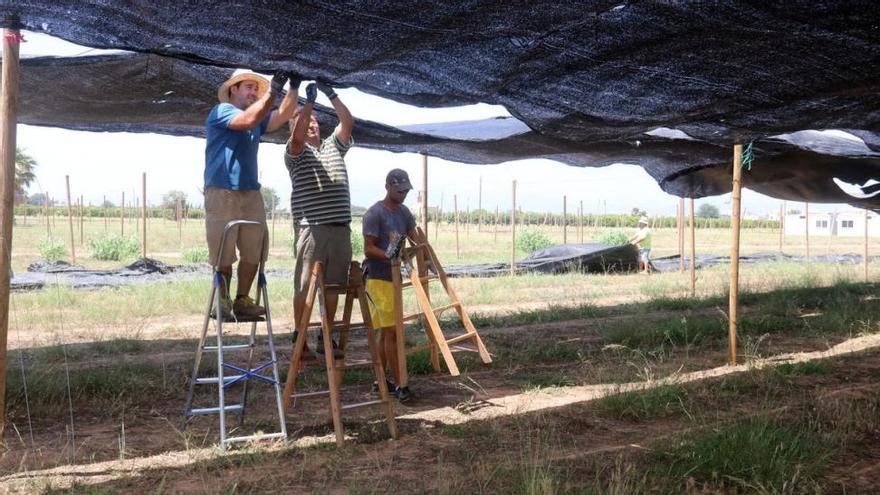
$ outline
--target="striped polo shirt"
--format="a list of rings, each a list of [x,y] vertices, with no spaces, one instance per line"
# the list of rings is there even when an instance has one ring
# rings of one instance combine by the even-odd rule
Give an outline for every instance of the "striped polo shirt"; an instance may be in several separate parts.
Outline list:
[[[351,222],[351,204],[347,170],[343,159],[354,140],[346,144],[341,143],[335,132],[323,141],[319,149],[306,142],[301,154],[295,156],[288,153],[290,140],[285,148],[285,163],[292,181],[291,208],[296,225],[304,225],[347,224]]]

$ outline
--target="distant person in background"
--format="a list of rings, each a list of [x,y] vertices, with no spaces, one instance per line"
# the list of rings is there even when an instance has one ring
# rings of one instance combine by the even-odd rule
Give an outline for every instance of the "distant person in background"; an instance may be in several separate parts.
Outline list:
[[[367,280],[366,289],[370,303],[370,315],[374,329],[381,330],[381,344],[379,351],[381,361],[390,371],[394,379],[394,383],[388,382],[389,390],[393,392],[402,403],[408,401],[412,396],[408,386],[402,385],[399,370],[399,362],[406,357],[397,355],[397,339],[404,337],[396,333],[396,314],[394,302],[394,287],[392,281],[392,260],[399,255],[400,249],[406,238],[415,239],[417,235],[415,230],[416,224],[414,216],[403,203],[412,186],[407,173],[400,169],[393,169],[386,176],[386,196],[367,210],[363,218],[364,253],[366,257],[365,266]],[[378,389],[378,384],[374,384],[374,389]]]
[[[647,274],[651,272],[650,254],[651,248],[651,231],[648,226],[649,222],[647,217],[640,217],[638,224],[638,229],[634,235],[627,240],[638,248],[639,258],[639,266],[642,273]]]
[[[353,117],[331,86],[319,82],[308,84],[306,88],[307,103],[295,112],[290,123],[291,136],[287,143],[284,160],[292,182],[291,209],[297,234],[294,282],[294,329],[302,315],[313,262],[319,261],[323,263],[325,283],[347,285],[352,257],[351,242],[351,206],[349,182],[344,157],[352,145]],[[319,88],[330,101],[340,122],[329,137],[321,141],[319,124],[312,112]],[[335,316],[339,295],[327,293],[327,315]],[[340,360],[343,356],[333,340],[333,357]],[[323,354],[323,339],[318,338],[317,352]],[[304,350],[306,358],[313,357],[307,346]]]
[[[290,119],[296,107],[299,78],[292,73],[277,72],[270,82],[254,72],[244,72],[233,76],[218,88],[219,105],[214,106],[205,120],[206,142],[204,180],[206,220],[206,234],[209,250],[210,263],[220,271],[223,281],[219,289],[221,298],[219,311],[223,318],[265,315],[265,309],[248,296],[260,262],[266,260],[268,245],[263,240],[266,229],[266,214],[258,180],[257,154],[261,136],[279,128]],[[223,253],[219,252],[225,225],[231,220],[249,220],[259,222],[262,226],[244,225],[232,229],[227,237]],[[229,294],[232,265],[236,260],[236,246],[241,257],[238,267],[238,282],[236,299],[232,301]],[[291,79],[291,90],[281,102],[278,110],[272,110],[276,97],[283,93],[283,85]]]

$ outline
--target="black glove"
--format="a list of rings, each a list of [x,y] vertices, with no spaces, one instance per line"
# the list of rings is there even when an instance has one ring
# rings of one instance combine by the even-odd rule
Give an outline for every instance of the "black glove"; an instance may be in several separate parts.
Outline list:
[[[399,236],[397,239],[389,243],[389,244],[385,251],[385,255],[387,259],[392,260],[399,257],[404,246],[406,240],[406,236]]]
[[[279,95],[283,92],[283,88],[289,77],[288,73],[283,71],[277,71],[273,76],[271,83],[271,92],[275,95]]]
[[[299,87],[304,77],[298,73],[293,71],[289,71],[288,76],[290,84],[290,90],[298,90]]]
[[[324,93],[329,100],[332,100],[338,96],[335,92],[332,86],[326,83],[318,81],[317,84],[317,88],[323,93]]]
[[[306,94],[307,104],[312,104],[316,101],[317,95],[317,90],[316,85],[313,81],[306,86]]]

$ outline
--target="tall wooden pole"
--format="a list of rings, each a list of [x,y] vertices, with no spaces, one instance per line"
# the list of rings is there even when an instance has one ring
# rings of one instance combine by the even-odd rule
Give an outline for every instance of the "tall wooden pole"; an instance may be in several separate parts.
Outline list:
[[[123,190],[120,205],[120,235],[124,237],[124,232],[125,210],[125,193]]]
[[[454,224],[455,234],[456,256],[459,260],[460,258],[459,232],[459,216],[457,206],[457,193],[454,197]]]
[[[865,209],[864,214],[864,257],[864,272],[865,282],[869,282],[869,258],[868,237],[869,231],[868,226],[869,216],[868,211],[869,210]]]
[[[17,141],[16,127],[18,114],[20,22],[16,14],[7,16],[3,23],[2,74],[0,81],[0,151],[2,162],[0,166],[0,436],[5,429],[6,361],[10,283],[14,205],[15,154]]]
[[[740,236],[741,182],[742,164],[741,166],[742,144],[735,144],[733,148],[733,166],[731,227],[732,237],[730,262],[731,266],[730,277],[729,310],[729,321],[728,364],[732,366],[737,362],[736,350],[738,307],[738,279]]]
[[[69,230],[70,238],[71,258],[73,263],[76,263],[75,247],[74,242],[74,237],[72,205],[71,197],[70,192],[70,186],[69,175],[65,176],[66,183],[67,205]]]
[[[516,272],[516,267],[515,263],[516,259],[516,180],[512,180],[512,196],[511,221],[511,236],[512,241],[511,250],[511,258],[510,273],[512,277]]]
[[[421,217],[422,229],[425,235],[425,239],[428,240],[428,156],[426,152],[422,152],[422,188]]]
[[[142,214],[142,257],[145,258],[147,257],[147,209],[148,207],[146,195],[146,182],[147,180],[145,171],[142,174],[142,207],[143,205]]]
[[[563,214],[562,218],[563,232],[563,244],[567,244],[567,197],[565,194],[563,197]]]
[[[810,243],[809,232],[810,228],[809,207],[808,201],[805,205],[805,235],[806,257],[806,261],[809,262],[810,260]]]
[[[695,247],[695,216],[694,197],[689,197],[689,220],[690,242],[690,256],[691,260],[690,265],[690,277],[691,297],[695,297],[696,278],[695,269],[696,260]],[[682,235],[683,233],[684,227],[682,223]],[[682,207],[682,217],[684,216]]]

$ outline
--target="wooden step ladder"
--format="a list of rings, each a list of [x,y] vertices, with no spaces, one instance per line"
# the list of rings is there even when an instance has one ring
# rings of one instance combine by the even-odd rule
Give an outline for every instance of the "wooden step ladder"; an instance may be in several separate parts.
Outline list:
[[[296,325],[296,340],[283,394],[283,407],[285,415],[291,411],[297,399],[329,397],[330,414],[334,428],[337,446],[342,446],[344,442],[344,432],[342,418],[342,411],[374,406],[381,407],[385,415],[391,437],[397,440],[398,434],[392,400],[385,379],[384,367],[380,360],[375,332],[372,327],[359,263],[352,261],[348,285],[325,284],[322,262],[314,262],[307,288],[303,313]],[[364,329],[370,355],[369,360],[350,364],[350,366],[371,366],[379,389],[379,399],[346,405],[341,402],[341,384],[346,365],[345,357],[334,360],[332,338],[334,328],[340,332],[339,348],[345,353],[349,331]],[[309,328],[321,329],[324,352],[324,365],[327,377],[328,389],[324,390],[296,393],[297,374],[303,369],[302,358]],[[343,311],[343,320],[336,325],[335,316],[326,313],[326,296],[331,293],[345,296],[345,305]],[[358,302],[364,324],[356,326],[350,325],[355,298]],[[319,326],[310,326],[311,315],[317,300],[321,319]]]
[[[396,313],[395,322],[398,335],[397,343],[400,367],[401,387],[408,385],[408,378],[406,354],[430,348],[432,366],[436,372],[440,372],[440,359],[441,355],[451,376],[458,376],[460,373],[449,346],[468,341],[473,343],[483,363],[488,364],[492,362],[491,356],[475,328],[468,314],[450,283],[446,274],[426,236],[421,228],[417,227],[415,243],[410,238],[410,246],[401,250],[400,256],[392,262],[392,281],[394,285],[395,309]],[[425,331],[428,338],[427,344],[406,349],[403,329],[406,322],[418,320],[424,316],[426,322]],[[464,334],[447,339],[442,330],[438,317],[443,311],[454,309],[466,330]],[[430,281],[439,281],[450,300],[450,304],[437,307],[432,306],[429,288]],[[413,288],[421,312],[408,315],[403,315],[402,292],[406,288]],[[408,268],[409,281],[402,281],[401,263]]]

